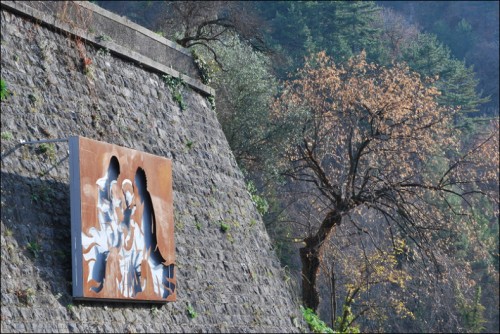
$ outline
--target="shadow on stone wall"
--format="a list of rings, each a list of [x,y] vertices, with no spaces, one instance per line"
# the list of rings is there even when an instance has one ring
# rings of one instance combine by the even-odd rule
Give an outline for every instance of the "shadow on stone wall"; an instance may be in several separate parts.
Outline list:
[[[7,269],[2,275],[9,275],[16,284],[6,291],[9,296],[4,296],[15,304],[47,304],[53,297],[61,306],[71,309],[68,305],[78,304],[111,305],[107,302],[73,300],[72,295],[70,198],[69,183],[47,180],[41,178],[21,176],[9,173],[1,172],[2,209],[1,214],[2,227],[6,242],[8,255],[4,254],[3,259],[2,270]],[[112,304],[114,308],[136,308],[151,309],[151,304],[136,304],[116,302]],[[33,296],[26,296],[26,291],[30,288],[35,291]]]
[[[2,259],[8,262],[6,266],[2,265],[2,272],[5,267],[14,281],[25,281],[14,291],[8,291],[19,297],[21,287],[29,288],[35,286],[39,289],[48,288],[61,305],[66,305],[71,302],[71,259],[69,185],[61,182],[34,177],[27,177],[1,172],[2,205],[1,218],[4,230],[2,235],[6,236],[8,255]],[[9,240],[8,236],[12,237],[15,240]],[[41,283],[36,282],[38,277]],[[22,303],[27,301],[18,300]]]

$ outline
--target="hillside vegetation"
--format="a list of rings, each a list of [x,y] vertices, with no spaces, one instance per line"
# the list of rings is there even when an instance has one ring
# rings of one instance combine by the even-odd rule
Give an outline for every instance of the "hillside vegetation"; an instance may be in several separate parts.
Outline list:
[[[336,332],[499,332],[498,129],[498,2],[372,2],[368,1],[286,2],[95,1],[98,5],[125,16],[192,51],[203,81],[216,89],[214,108],[237,161],[247,177],[249,191],[265,221],[277,251],[302,293],[307,318],[315,312]]]

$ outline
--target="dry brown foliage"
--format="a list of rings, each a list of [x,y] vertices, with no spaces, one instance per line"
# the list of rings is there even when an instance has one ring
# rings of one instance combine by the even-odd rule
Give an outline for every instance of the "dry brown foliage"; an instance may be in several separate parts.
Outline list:
[[[323,253],[323,244],[334,228],[347,220],[363,231],[363,224],[381,224],[388,229],[387,238],[396,246],[397,240],[404,239],[420,260],[434,262],[438,277],[444,267],[438,263],[436,250],[446,250],[451,244],[452,238],[461,233],[464,226],[473,227],[475,223],[473,214],[474,196],[487,194],[485,189],[477,186],[491,181],[498,183],[498,171],[492,172],[493,153],[483,153],[492,143],[494,136],[479,138],[465,154],[460,144],[460,133],[453,124],[453,118],[459,110],[439,105],[436,99],[441,93],[433,86],[434,79],[422,78],[402,63],[386,68],[367,62],[365,52],[353,58],[345,66],[337,66],[323,51],[308,60],[296,79],[285,83],[283,92],[274,105],[274,121],[286,122],[293,118],[300,130],[292,139],[284,155],[289,167],[285,174],[293,180],[309,183],[320,195],[327,210],[324,218],[304,239],[304,246],[301,250],[304,301],[306,306],[316,309],[319,303],[316,280]],[[368,211],[376,213],[363,219],[363,213]],[[345,218],[354,215],[362,217],[358,220]],[[466,220],[467,224],[456,223]]]

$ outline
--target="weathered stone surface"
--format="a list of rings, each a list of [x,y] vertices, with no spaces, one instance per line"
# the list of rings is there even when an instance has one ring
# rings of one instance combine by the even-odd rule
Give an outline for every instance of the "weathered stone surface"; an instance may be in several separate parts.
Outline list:
[[[93,61],[88,73],[83,74],[79,52],[72,37],[2,9],[1,16],[1,76],[11,93],[1,104],[2,157],[1,174],[1,332],[288,332],[299,331],[292,322],[292,317],[300,318],[296,293],[285,283],[285,275],[271,247],[270,240],[259,216],[245,188],[243,176],[236,163],[215,114],[204,96],[187,87],[181,88],[186,109],[182,111],[159,74],[84,44],[85,55]],[[51,144],[46,152],[37,145],[19,145],[19,141],[66,137],[79,135],[143,151],[173,159],[174,198],[178,301],[164,305],[86,302],[73,301],[71,297],[71,266],[68,146],[65,142]],[[192,305],[198,315],[194,318],[188,317],[187,304]],[[220,230],[221,221],[229,224],[230,229],[225,233]]]

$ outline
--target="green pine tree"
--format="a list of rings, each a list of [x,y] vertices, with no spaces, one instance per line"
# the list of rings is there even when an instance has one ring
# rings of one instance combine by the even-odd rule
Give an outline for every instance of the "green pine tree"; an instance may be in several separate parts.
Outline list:
[[[467,67],[464,61],[460,61],[452,57],[450,49],[439,41],[435,35],[422,33],[416,40],[403,51],[402,60],[408,63],[409,67],[424,76],[429,77],[438,77],[437,88],[443,93],[439,100],[443,105],[447,105],[455,107],[460,106],[462,112],[462,116],[469,117],[478,111],[480,104],[487,102],[488,98],[482,97],[476,90],[478,83],[472,67]]]

